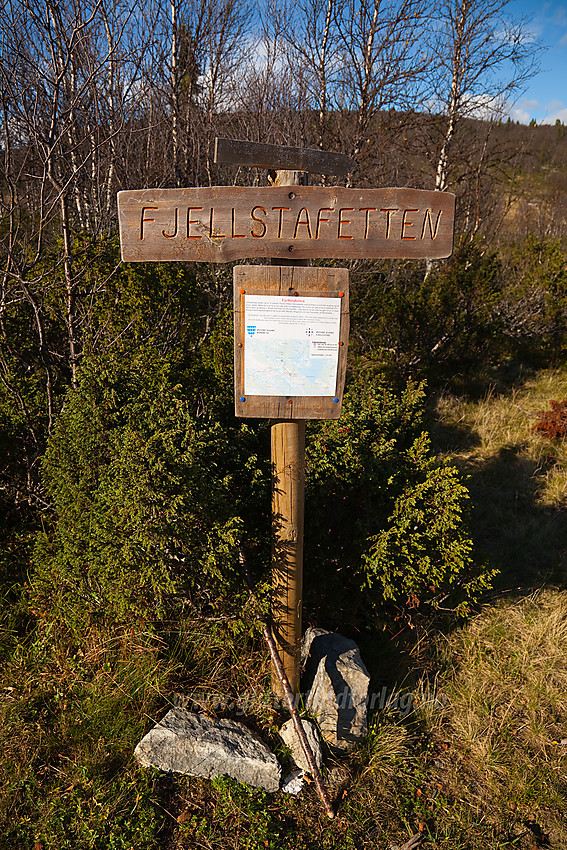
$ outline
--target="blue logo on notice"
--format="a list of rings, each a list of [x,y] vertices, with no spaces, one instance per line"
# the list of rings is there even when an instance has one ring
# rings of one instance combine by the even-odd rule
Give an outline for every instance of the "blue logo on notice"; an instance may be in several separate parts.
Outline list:
[[[247,326],[247,333],[251,336],[253,336],[255,334],[256,330],[256,326]]]

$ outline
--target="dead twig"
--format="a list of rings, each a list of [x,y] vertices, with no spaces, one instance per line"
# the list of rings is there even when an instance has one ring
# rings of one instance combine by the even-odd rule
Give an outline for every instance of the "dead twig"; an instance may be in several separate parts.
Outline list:
[[[418,850],[422,845],[425,837],[423,832],[419,832],[414,835],[403,845],[398,850]]]
[[[326,813],[331,820],[335,815],[334,809],[328,794],[323,784],[321,775],[316,763],[313,753],[306,735],[295,703],[295,699],[276,647],[269,625],[261,619],[262,632],[270,653],[271,659],[283,691],[285,703],[290,713],[294,726],[310,768],[311,774]],[[242,545],[238,544],[239,560],[250,595],[254,597],[253,587],[247,560]]]

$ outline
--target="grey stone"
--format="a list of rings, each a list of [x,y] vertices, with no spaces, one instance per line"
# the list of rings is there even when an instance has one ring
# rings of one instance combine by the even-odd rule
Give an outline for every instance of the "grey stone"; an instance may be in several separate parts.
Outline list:
[[[331,632],[321,628],[308,628],[305,633],[302,640],[301,655],[301,663],[303,671],[302,680],[302,686],[304,690],[309,690],[313,682],[320,661],[327,656],[338,656],[351,650],[358,650],[357,644],[352,640],[336,632]]]
[[[279,732],[281,739],[291,751],[292,756],[295,763],[298,767],[307,773],[311,773],[311,769],[294,725],[292,718],[284,723]],[[323,758],[320,740],[315,724],[308,720],[302,718],[301,722],[309,744],[313,753],[316,765],[320,769],[323,762]]]
[[[370,676],[361,658],[359,649],[355,642],[339,634],[319,629],[308,629],[303,640],[302,659],[305,668],[304,688],[309,690],[305,707],[317,720],[324,739],[331,748],[341,751],[350,751],[367,734],[367,698]]]
[[[228,719],[214,720],[178,707],[169,711],[161,721],[154,726],[135,748],[134,755],[142,766],[152,766],[167,772],[174,772],[209,778],[220,776],[228,776],[238,781],[273,792],[279,789],[281,769],[274,755],[259,737],[241,723]]]

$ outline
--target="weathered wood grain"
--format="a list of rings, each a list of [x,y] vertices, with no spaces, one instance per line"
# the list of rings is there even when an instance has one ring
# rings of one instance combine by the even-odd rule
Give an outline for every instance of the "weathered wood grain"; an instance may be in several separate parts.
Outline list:
[[[300,693],[300,669],[302,622],[302,595],[304,520],[305,456],[305,421],[277,422],[271,428],[272,492],[272,586],[271,605],[273,636],[293,694]]]
[[[357,169],[358,165],[355,160],[343,154],[314,149],[310,149],[251,142],[217,137],[215,141],[214,162],[221,164],[241,165],[279,170],[301,171],[339,176],[343,176]]]
[[[234,348],[235,414],[239,417],[270,418],[282,420],[325,419],[338,419],[341,411],[346,371],[349,331],[348,269],[265,266],[234,266]],[[301,296],[338,297],[342,291],[337,378],[334,396],[253,396],[244,394],[245,325],[244,320],[244,294],[284,295],[296,292]]]
[[[224,187],[177,189],[147,189],[119,192],[118,203],[122,257],[124,261],[193,261],[224,262],[256,257],[293,260],[319,258],[443,258],[452,253],[455,196],[448,193],[402,188],[356,189],[329,187],[292,186],[288,187]]]

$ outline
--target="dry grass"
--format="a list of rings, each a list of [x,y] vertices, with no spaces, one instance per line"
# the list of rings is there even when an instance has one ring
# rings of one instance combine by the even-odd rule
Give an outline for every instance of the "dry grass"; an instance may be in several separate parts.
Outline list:
[[[142,849],[152,837],[148,825],[152,805],[148,798],[151,783],[136,790],[136,769],[131,760],[131,741],[139,737],[163,698],[161,691],[165,666],[159,657],[161,647],[153,636],[134,630],[110,636],[91,631],[80,650],[63,629],[53,624],[16,648],[3,668],[0,695],[0,725],[3,732],[0,756],[0,823],[2,827],[0,846],[16,850],[34,846],[67,848],[100,847],[109,839],[109,824],[113,824]],[[127,822],[139,795],[141,818]]]
[[[162,717],[177,692],[206,694],[225,693],[233,705],[253,693],[257,694],[265,683],[267,667],[266,653],[244,634],[231,635],[231,621],[210,622],[185,619],[175,623],[175,629],[161,638],[140,628],[117,630],[94,628],[78,643],[62,624],[39,622],[27,640],[15,645],[4,665],[0,677],[0,727],[3,733],[0,755],[0,850],[25,850],[38,844],[63,850],[126,850],[165,847],[176,822],[170,811],[180,806],[169,777],[139,768],[133,758],[133,747],[145,732]],[[257,721],[266,728],[272,720],[268,703],[256,702],[263,714]]]
[[[377,715],[366,743],[351,760],[352,780],[340,816],[355,825],[355,847],[385,849],[400,844],[420,831],[428,838],[424,847],[440,850],[493,850],[512,847],[527,850],[542,847],[567,848],[567,820],[565,813],[567,774],[567,591],[548,589],[522,597],[504,599],[487,608],[466,625],[437,640],[433,654],[437,673],[423,678],[414,689],[414,711],[404,721],[387,712]]]
[[[473,462],[485,461],[507,452],[523,458],[533,466],[533,476],[536,483],[536,502],[541,505],[557,507],[567,507],[567,440],[552,441],[532,430],[540,410],[548,409],[552,400],[562,400],[567,398],[567,372],[554,370],[542,372],[518,386],[512,388],[509,393],[497,395],[492,390],[479,402],[472,402],[465,399],[447,395],[442,396],[438,402],[436,412],[443,424],[469,437],[470,448],[456,452],[449,447],[450,456]]]
[[[366,741],[347,759],[328,759],[326,780],[339,806],[339,817],[329,823],[311,786],[300,797],[272,796],[223,779],[208,781],[141,770],[133,763],[132,746],[163,711],[174,693],[221,693],[234,700],[267,687],[268,665],[263,645],[238,631],[238,622],[179,619],[160,640],[143,632],[92,632],[77,646],[59,626],[38,627],[26,643],[14,643],[6,631],[6,661],[0,682],[0,719],[4,732],[0,757],[2,850],[26,850],[36,844],[68,850],[156,850],[240,850],[278,850],[291,845],[300,850],[387,850],[422,832],[431,850],[496,850],[502,848],[567,847],[565,799],[567,792],[567,602],[567,591],[558,588],[567,573],[567,443],[547,440],[531,430],[538,411],[567,396],[567,373],[545,372],[505,394],[490,394],[477,404],[445,395],[436,406],[440,426],[435,437],[443,451],[469,475],[473,530],[478,553],[502,569],[504,592],[467,624],[442,637],[422,636],[406,659],[383,652],[384,634],[374,639],[381,649],[371,666],[374,679],[405,689],[420,675],[410,667],[429,670],[413,688],[414,710],[404,718],[391,708],[375,715]],[[250,716],[276,746],[273,710],[260,704]],[[539,590],[545,577],[552,577],[557,586]],[[363,653],[369,663],[374,638]]]
[[[446,665],[442,678],[444,694],[447,700],[445,709],[428,718],[428,728],[437,749],[438,778],[454,815],[459,807],[462,823],[464,806],[471,822],[482,818],[497,824],[503,812],[514,813],[517,835],[521,824],[537,822],[549,836],[553,847],[567,847],[567,821],[564,815],[567,776],[567,592],[549,589],[520,600],[503,601],[484,611],[466,627],[450,636],[440,648],[440,661]]]
[[[471,529],[479,557],[485,558],[502,571],[500,589],[536,586],[543,581],[563,582],[567,574],[567,440],[551,440],[533,430],[538,412],[549,408],[551,400],[561,400],[567,397],[567,371],[545,371],[502,394],[491,392],[478,402],[446,395],[439,398],[436,409],[437,424],[434,434],[442,455],[450,457],[467,476],[472,505]]]
[[[521,847],[566,847],[567,738],[567,591],[561,589],[567,576],[567,440],[550,440],[532,430],[539,411],[549,408],[551,400],[567,399],[567,371],[541,372],[505,394],[492,392],[479,402],[448,396],[439,398],[436,409],[438,426],[433,434],[442,454],[458,464],[467,477],[473,506],[471,521],[477,554],[503,570],[498,602],[484,608],[469,624],[439,640],[433,681],[429,677],[417,685],[414,718],[415,728],[424,730],[429,744],[421,753],[422,767],[417,791],[428,799],[430,841],[435,848]],[[410,746],[406,757],[417,771]],[[400,794],[392,797],[400,806]]]

